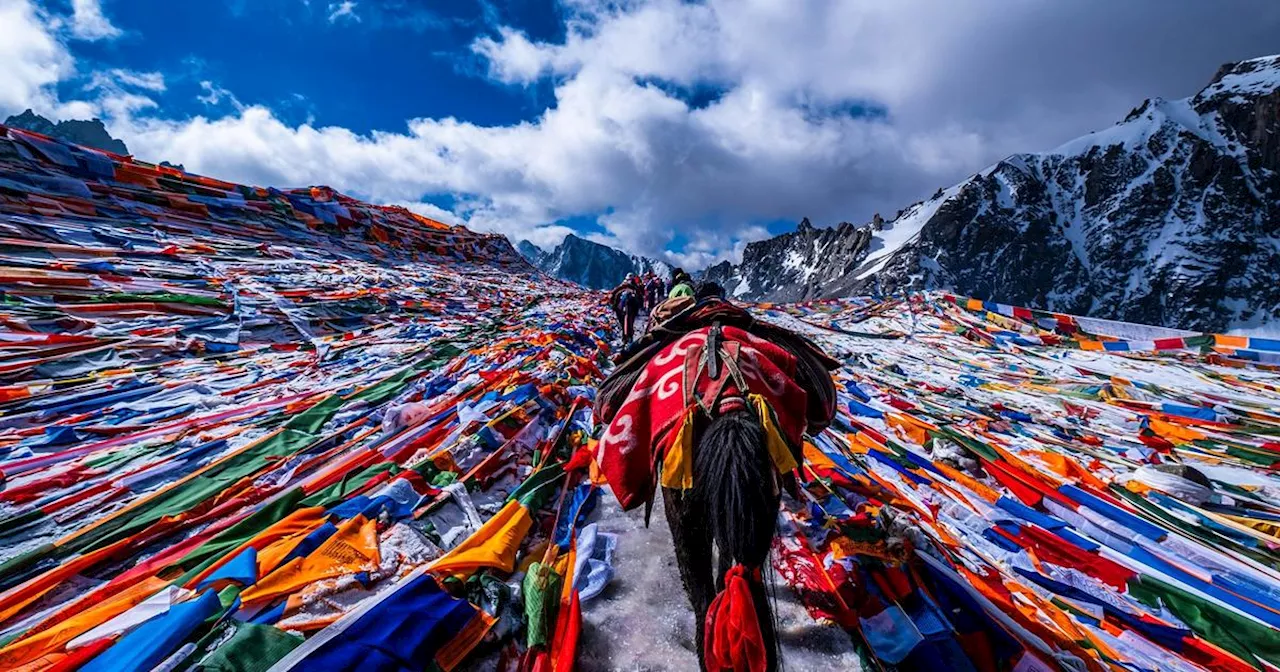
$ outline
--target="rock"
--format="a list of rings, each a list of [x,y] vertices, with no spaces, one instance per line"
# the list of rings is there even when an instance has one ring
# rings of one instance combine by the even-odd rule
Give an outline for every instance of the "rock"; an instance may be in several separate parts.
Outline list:
[[[32,131],[73,143],[107,151],[122,155],[128,155],[129,151],[123,141],[113,138],[106,129],[102,121],[96,118],[89,120],[66,120],[55,124],[42,116],[35,114],[30,108],[21,114],[12,116],[5,120],[4,125]]]
[[[797,227],[796,231],[765,240],[749,243],[744,250],[742,262],[736,266],[725,261],[704,271],[704,278],[720,283],[732,297],[752,300],[765,298],[777,301],[792,301],[805,300],[828,294],[831,290],[830,282],[852,270],[851,262],[862,258],[872,237],[872,224],[857,226],[845,221],[834,228],[815,228],[806,217]]]

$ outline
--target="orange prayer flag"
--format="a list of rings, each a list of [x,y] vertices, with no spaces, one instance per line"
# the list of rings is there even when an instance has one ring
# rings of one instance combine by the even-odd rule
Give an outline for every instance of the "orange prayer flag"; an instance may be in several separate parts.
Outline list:
[[[243,591],[240,596],[244,604],[269,602],[285,595],[291,594],[314,582],[343,575],[349,575],[376,569],[381,561],[377,539],[376,520],[368,520],[361,514],[339,524],[337,531],[306,557],[294,558]]]
[[[485,567],[499,568],[506,572],[514,571],[516,552],[533,522],[530,513],[517,500],[511,500],[480,528],[458,546],[431,564],[428,570],[435,574],[451,574],[461,577],[467,576],[476,570]]]
[[[1216,346],[1231,348],[1235,349],[1240,348],[1247,348],[1249,344],[1249,339],[1245,336],[1238,336],[1219,334],[1214,334],[1214,342]]]
[[[938,460],[933,465],[951,480],[961,484],[981,497],[989,503],[994,505],[999,500],[1000,496],[995,490],[984,484]]]
[[[289,550],[293,548],[300,539],[324,522],[326,516],[324,507],[307,507],[293,512],[226,554],[217,562],[211,565],[185,585],[190,588],[195,586],[245,550],[251,547],[257,550],[259,576],[264,576],[277,567]],[[279,552],[273,550],[278,544]]]
[[[921,421],[906,414],[896,413],[887,413],[885,417],[887,423],[901,432],[907,438],[918,445],[925,445],[929,439],[928,430],[937,430],[937,427]]]
[[[1054,472],[1065,477],[1074,477],[1091,486],[1106,491],[1107,485],[1088,470],[1082,467],[1072,459],[1063,454],[1044,451],[1039,454],[1040,459]]]
[[[1167,439],[1179,443],[1187,443],[1206,438],[1205,434],[1194,429],[1167,421],[1152,415],[1149,419],[1150,428],[1158,434]]]
[[[805,462],[812,467],[824,467],[830,469],[838,469],[835,463],[811,443],[807,441],[803,445],[802,452]]]
[[[69,641],[137,605],[166,587],[168,582],[155,577],[150,577],[130,587],[118,594],[100,603],[91,606],[69,618],[54,623],[49,627],[17,640],[0,650],[0,669],[14,669],[61,649]]]

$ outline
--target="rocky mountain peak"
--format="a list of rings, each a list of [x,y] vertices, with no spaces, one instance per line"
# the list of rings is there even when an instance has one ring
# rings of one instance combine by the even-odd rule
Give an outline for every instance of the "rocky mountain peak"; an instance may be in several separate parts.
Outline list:
[[[1045,152],[1014,155],[885,219],[877,216],[867,225],[814,229],[803,221],[796,231],[748,245],[741,264],[722,264],[707,270],[738,297],[757,300],[794,300],[913,288],[938,288],[1002,302],[1115,319],[1210,331],[1257,328],[1280,322],[1280,283],[1275,282],[1275,269],[1280,268],[1280,57],[1272,56],[1225,65],[1197,95],[1179,100],[1148,99],[1115,125]]]
[[[124,142],[111,136],[102,121],[96,118],[89,120],[66,120],[55,123],[27,108],[22,114],[11,116],[5,120],[4,125],[31,131],[77,144],[111,152],[120,155],[128,155],[129,151]]]
[[[595,289],[609,289],[621,283],[628,273],[643,274],[651,271],[665,277],[670,277],[671,267],[664,262],[636,255],[630,255],[622,251],[578,236],[570,233],[555,249],[546,251],[526,241],[521,241],[517,246],[518,251],[536,267],[549,275]]]
[[[1280,86],[1280,55],[1256,58],[1235,63],[1228,63],[1221,66],[1211,81],[1195,98],[1199,100],[1213,100],[1225,95],[1245,97],[1266,95],[1275,92]]]
[[[519,240],[516,246],[517,251],[523,256],[532,261],[536,260],[547,253],[543,250],[530,242],[526,240]]]

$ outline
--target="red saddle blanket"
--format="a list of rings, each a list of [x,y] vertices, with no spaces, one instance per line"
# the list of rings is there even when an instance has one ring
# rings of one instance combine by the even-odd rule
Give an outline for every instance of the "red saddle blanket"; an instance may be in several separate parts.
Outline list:
[[[718,365],[708,363],[707,346],[712,326],[689,332],[660,351],[649,360],[602,435],[597,448],[597,461],[623,509],[630,509],[648,500],[658,479],[653,478],[655,468],[661,468],[661,482],[665,487],[688,488],[692,486],[692,451],[697,442],[696,433],[713,414],[743,408],[758,413],[769,439],[767,448],[782,473],[795,468],[806,428],[807,393],[796,383],[796,358],[790,352],[737,327],[723,327],[715,339]]]

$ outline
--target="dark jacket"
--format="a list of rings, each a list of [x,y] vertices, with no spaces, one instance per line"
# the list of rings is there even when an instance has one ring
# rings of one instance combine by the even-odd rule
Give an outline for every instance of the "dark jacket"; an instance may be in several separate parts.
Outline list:
[[[643,287],[638,282],[630,281],[625,281],[611,291],[608,298],[609,304],[614,310],[626,310],[630,312],[638,312],[643,302]]]

